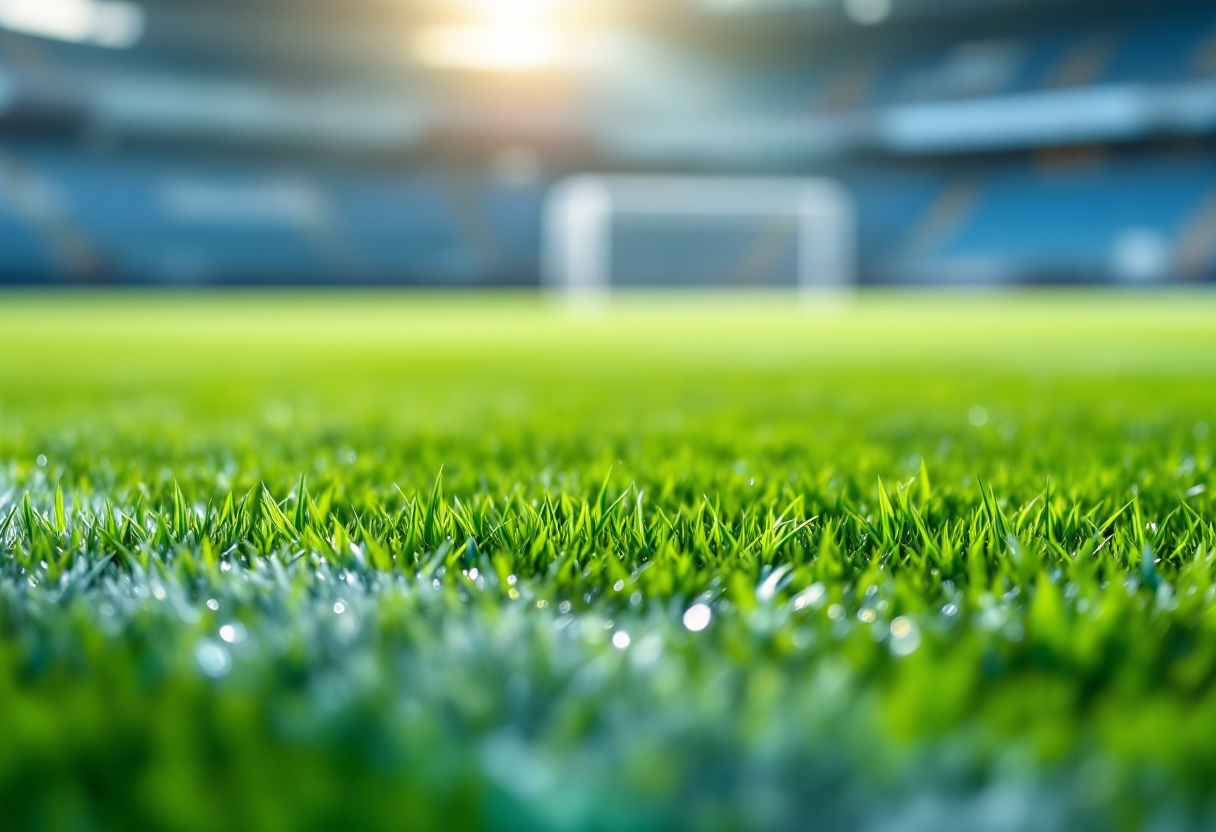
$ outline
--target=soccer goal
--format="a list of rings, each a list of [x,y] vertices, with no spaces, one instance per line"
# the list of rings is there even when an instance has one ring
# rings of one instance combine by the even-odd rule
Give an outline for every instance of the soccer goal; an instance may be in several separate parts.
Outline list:
[[[807,298],[839,293],[855,284],[855,235],[853,202],[843,187],[831,180],[812,178],[702,176],[621,176],[577,175],[559,182],[548,195],[545,212],[543,278],[546,286],[577,301],[602,299],[615,287],[717,286],[738,288],[788,286]]]

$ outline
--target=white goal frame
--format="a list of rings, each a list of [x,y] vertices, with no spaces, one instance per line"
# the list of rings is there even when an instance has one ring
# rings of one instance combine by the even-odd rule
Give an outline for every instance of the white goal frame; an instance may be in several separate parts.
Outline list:
[[[625,215],[661,217],[795,217],[797,221],[797,288],[804,299],[836,294],[855,286],[855,218],[853,200],[845,188],[831,179],[788,177],[602,175],[580,174],[561,181],[547,194],[544,213],[542,279],[544,286],[577,302],[606,298],[612,286],[612,218]]]

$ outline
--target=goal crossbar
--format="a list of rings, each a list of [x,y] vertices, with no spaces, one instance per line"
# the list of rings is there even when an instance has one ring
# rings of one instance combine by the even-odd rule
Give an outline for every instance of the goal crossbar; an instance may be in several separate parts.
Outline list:
[[[835,181],[819,178],[710,176],[614,176],[582,174],[558,182],[548,196],[545,209],[543,279],[549,288],[567,292],[575,299],[602,296],[610,290],[612,281],[612,225],[616,217],[794,217],[797,230],[797,287],[805,296],[842,289],[855,284],[853,203],[847,191]]]

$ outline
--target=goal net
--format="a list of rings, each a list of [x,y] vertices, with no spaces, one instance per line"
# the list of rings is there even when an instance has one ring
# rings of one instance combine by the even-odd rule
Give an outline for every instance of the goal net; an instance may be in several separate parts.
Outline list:
[[[617,176],[575,175],[555,185],[546,202],[544,237],[544,281],[549,288],[567,293],[574,300],[602,298],[614,287],[749,287],[788,286],[808,297],[837,292],[854,284],[854,218],[851,198],[839,184],[826,179],[708,176]]]

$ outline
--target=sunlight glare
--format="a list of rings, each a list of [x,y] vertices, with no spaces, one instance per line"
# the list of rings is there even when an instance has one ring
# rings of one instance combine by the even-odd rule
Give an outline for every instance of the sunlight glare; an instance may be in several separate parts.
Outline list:
[[[564,59],[563,34],[552,19],[552,12],[570,0],[516,0],[512,2],[490,2],[486,0],[473,0],[459,5],[468,12],[468,17],[459,21],[427,25],[416,32],[411,39],[412,54],[420,63],[437,68],[508,72],[534,70],[552,66]]]

